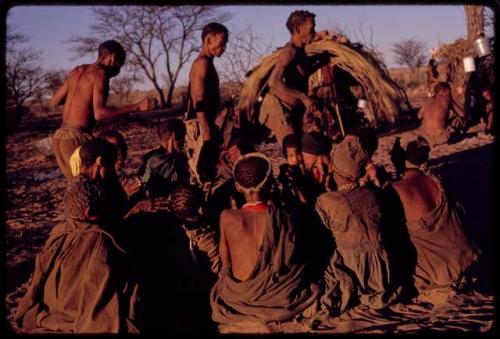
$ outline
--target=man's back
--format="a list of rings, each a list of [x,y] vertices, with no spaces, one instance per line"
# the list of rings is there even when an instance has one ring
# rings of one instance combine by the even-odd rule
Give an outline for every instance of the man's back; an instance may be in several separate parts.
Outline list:
[[[96,77],[104,77],[104,71],[99,65],[79,65],[68,75],[68,91],[63,112],[63,123],[71,123],[83,126],[92,126],[95,121],[93,114],[93,90]],[[108,88],[106,83],[104,96],[107,97]]]
[[[439,189],[431,178],[421,173],[419,173],[414,176],[401,180],[400,182],[394,183],[393,187],[395,188],[399,195],[404,208],[405,214],[407,220],[415,220],[420,218],[434,209],[437,205],[439,197]]]
[[[443,130],[447,127],[447,122],[449,110],[449,104],[445,98],[436,97],[432,98],[429,98],[427,102],[423,106],[418,114],[422,121],[421,127],[427,132],[431,133],[438,133]]]

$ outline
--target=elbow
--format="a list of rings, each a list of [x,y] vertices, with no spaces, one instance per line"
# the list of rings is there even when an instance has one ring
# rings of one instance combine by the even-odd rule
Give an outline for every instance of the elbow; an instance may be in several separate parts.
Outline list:
[[[96,121],[98,121],[106,119],[106,113],[101,110],[95,110],[94,113],[94,117]]]

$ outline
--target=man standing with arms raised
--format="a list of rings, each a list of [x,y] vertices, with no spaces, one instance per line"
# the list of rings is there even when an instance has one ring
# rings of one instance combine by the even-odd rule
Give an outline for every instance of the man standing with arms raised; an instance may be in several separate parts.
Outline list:
[[[134,111],[147,111],[155,108],[156,102],[154,98],[147,98],[137,103],[118,107],[110,107],[106,105],[109,92],[109,79],[119,74],[126,58],[126,54],[122,46],[114,40],[110,40],[98,45],[98,59],[92,64],[79,65],[70,72],[66,81],[57,91],[51,99],[51,106],[64,105],[61,127],[56,131],[53,137],[53,144],[55,156],[61,170],[68,179],[73,178],[69,164],[69,160],[74,151],[87,140],[92,138],[91,133],[96,121],[113,118]]]

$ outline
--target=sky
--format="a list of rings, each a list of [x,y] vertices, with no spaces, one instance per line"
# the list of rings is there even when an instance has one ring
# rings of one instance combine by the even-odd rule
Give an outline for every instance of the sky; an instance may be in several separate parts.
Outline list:
[[[327,29],[342,29],[352,41],[370,42],[370,34],[373,45],[383,54],[388,68],[396,67],[391,50],[393,44],[407,38],[415,38],[426,43],[429,51],[441,43],[449,43],[466,35],[466,24],[463,6],[455,5],[426,6],[420,5],[364,5],[342,6],[335,5],[305,6],[300,5],[246,6],[220,6],[225,10],[232,13],[232,17],[226,24],[230,29],[241,29],[250,23],[254,33],[263,38],[266,44],[272,44],[275,48],[284,45],[290,37],[285,25],[288,16],[294,9],[306,9],[316,14],[316,30]],[[18,6],[10,9],[7,24],[29,37],[29,46],[42,52],[43,67],[47,69],[63,69],[68,70],[80,63],[94,62],[95,56],[71,60],[70,48],[63,42],[73,35],[84,35],[88,32],[93,19],[89,6]],[[179,85],[187,84],[187,66],[180,75]]]

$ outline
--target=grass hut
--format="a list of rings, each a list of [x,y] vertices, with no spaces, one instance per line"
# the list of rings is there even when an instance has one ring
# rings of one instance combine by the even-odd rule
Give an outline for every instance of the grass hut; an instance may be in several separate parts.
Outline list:
[[[332,39],[325,39],[309,44],[306,48],[307,55],[313,55],[328,52],[330,56],[330,65],[333,70],[335,84],[337,93],[352,91],[352,87],[357,87],[361,89],[361,93],[353,94],[356,98],[361,97],[368,101],[367,109],[374,119],[374,126],[391,126],[396,122],[401,112],[412,110],[405,92],[389,77],[388,72],[384,65],[370,52],[363,48],[361,44],[342,43]],[[247,73],[248,80],[244,84],[239,96],[238,107],[251,120],[260,108],[258,104],[261,91],[267,81],[280,53],[279,49],[270,55],[263,58],[259,64]],[[344,107],[340,107],[342,119],[346,119],[351,112]]]

